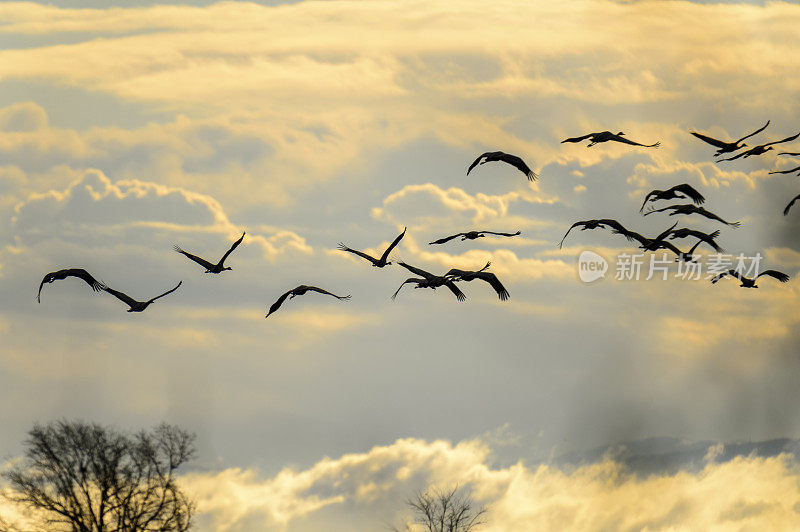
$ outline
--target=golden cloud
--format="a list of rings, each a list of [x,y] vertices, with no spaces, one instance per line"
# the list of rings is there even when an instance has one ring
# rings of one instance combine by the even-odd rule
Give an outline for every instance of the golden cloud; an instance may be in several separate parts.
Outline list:
[[[401,439],[390,445],[375,447],[367,452],[323,459],[307,469],[284,469],[271,478],[263,478],[254,470],[230,469],[216,473],[195,473],[184,476],[184,483],[197,498],[201,530],[237,530],[245,523],[262,528],[279,527],[294,531],[294,525],[314,526],[316,516],[338,523],[343,529],[373,529],[402,513],[406,496],[430,484],[447,486],[457,484],[470,488],[475,499],[489,508],[488,531],[529,530],[660,530],[793,529],[800,525],[800,472],[791,458],[785,455],[768,458],[740,457],[723,463],[712,460],[720,453],[708,453],[706,465],[698,469],[639,477],[626,470],[624,466],[609,459],[578,467],[564,468],[552,465],[529,466],[521,462],[498,468],[491,467],[491,449],[479,440],[467,441],[454,445],[445,441],[428,442],[416,439]]]

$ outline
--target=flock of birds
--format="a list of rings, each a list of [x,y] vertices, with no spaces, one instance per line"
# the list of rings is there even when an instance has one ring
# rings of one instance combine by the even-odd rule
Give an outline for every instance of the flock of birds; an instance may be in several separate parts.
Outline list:
[[[614,219],[580,220],[571,225],[558,245],[560,249],[571,231],[577,227],[581,230],[610,229],[612,233],[622,235],[630,242],[635,242],[645,251],[669,250],[677,256],[676,261],[691,262],[697,260],[694,251],[703,243],[719,254],[722,250],[715,240],[720,234],[719,230],[708,233],[688,228],[677,228],[678,222],[651,239],[628,229]],[[415,275],[406,279],[390,298],[394,299],[407,283],[415,287],[435,289],[444,286],[461,302],[467,298],[456,283],[480,280],[488,284],[502,301],[509,300],[509,292],[494,273],[487,271],[491,263],[473,271],[453,268],[441,275],[436,275],[399,260],[398,265]],[[646,195],[640,209],[644,216],[666,212],[671,216],[698,215],[734,228],[739,226],[740,222],[730,222],[700,206],[706,201],[703,195],[686,182],[664,190],[653,190]],[[153,302],[174,292],[181,286],[182,280],[173,288],[146,301],[139,301],[120,291],[111,288],[81,268],[69,268],[48,273],[42,278],[36,300],[41,302],[41,293],[45,284],[71,277],[81,279],[96,292],[105,291],[129,306],[127,312],[142,312]],[[539,177],[521,157],[500,151],[481,153],[468,168],[467,175],[478,166],[490,162],[503,162],[516,168],[532,181]],[[647,148],[657,148],[661,143],[644,144],[627,139],[622,132],[603,131],[565,139],[561,143],[576,143],[589,140],[587,147],[610,141]],[[215,264],[175,245],[173,250],[205,268],[205,273],[219,274],[232,268],[224,265],[227,258],[243,242],[246,232],[244,232]],[[770,122],[763,127],[735,141],[722,141],[697,132],[690,132],[693,136],[717,148],[714,157],[739,151],[748,146],[743,141],[765,130]],[[319,287],[308,285],[299,285],[281,295],[268,309],[267,318],[277,311],[287,299],[315,292],[341,300],[349,300],[351,295],[340,296]],[[716,283],[727,275],[738,279],[742,288],[757,288],[756,280],[762,276],[770,276],[781,282],[788,282],[789,275],[775,270],[766,270],[749,279],[740,271],[731,269],[714,276],[710,283]],[[406,234],[405,228],[377,258],[339,242],[338,249],[358,256],[379,268],[390,265],[389,256]],[[473,240],[490,235],[502,237],[516,237],[522,232],[473,231],[456,233],[433,241],[428,245],[441,245],[460,237],[462,241]],[[721,162],[761,155],[773,149],[773,145],[792,141],[800,137],[799,133],[780,140],[757,145],[716,162]],[[680,251],[672,241],[687,238],[698,239],[687,252]],[[676,199],[692,201],[688,203],[675,204],[656,209],[652,203]],[[800,166],[789,170],[773,171],[769,174],[800,172]],[[799,194],[784,209],[785,216],[800,197]],[[782,152],[778,155],[800,155],[795,152]],[[651,208],[646,212],[642,212],[649,203]]]

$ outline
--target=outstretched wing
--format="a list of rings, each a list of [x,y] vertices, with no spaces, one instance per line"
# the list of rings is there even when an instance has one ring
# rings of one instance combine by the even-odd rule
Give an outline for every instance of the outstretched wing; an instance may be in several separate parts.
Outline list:
[[[791,208],[798,199],[800,199],[800,195],[798,195],[793,198],[785,208],[783,212],[784,216],[786,216]]]
[[[475,274],[477,278],[479,278],[488,283],[494,289],[498,296],[501,301],[506,301],[510,296],[507,290],[502,284],[494,273],[482,271]]]
[[[768,173],[770,174],[788,174],[793,173],[797,171],[800,171],[800,165],[796,167],[791,169],[780,171],[772,171]]]
[[[131,307],[137,306],[140,302],[132,298],[126,294],[106,286],[103,290],[112,295],[118,299],[122,301]]]
[[[757,279],[762,276],[770,276],[774,278],[783,283],[790,281],[790,276],[782,272],[769,269],[771,270],[766,270],[760,273],[756,276],[756,280]]]
[[[173,248],[175,251],[184,255],[193,261],[203,266],[207,269],[211,269],[215,267],[215,265],[202,258],[192,254],[185,251],[177,245],[174,245]]]
[[[648,244],[651,240],[636,232],[628,230],[619,224],[619,228],[613,228],[612,231],[613,234],[620,234],[626,237],[629,242],[637,241],[640,245],[644,245]]]
[[[380,259],[382,261],[386,261],[386,260],[393,249],[395,248],[406,233],[407,227],[404,227],[403,232],[397,237],[395,239],[387,248],[382,255]]]
[[[77,277],[81,279],[89,285],[95,291],[100,291],[104,286],[104,284],[98,281],[90,274],[84,269],[70,269],[68,275]]]
[[[523,159],[518,156],[511,154],[501,152],[499,159],[504,162],[513,166],[519,170],[524,173],[529,181],[533,181],[537,179],[538,175],[530,169]]]
[[[149,303],[151,303],[158,299],[163,297],[175,291],[182,285],[182,281],[178,281],[180,282],[173,288],[149,300]]]
[[[404,285],[408,283],[418,282],[419,280],[420,279],[413,278],[409,278],[404,281],[391,297],[392,300],[394,300]]]
[[[724,148],[728,147],[731,143],[721,141],[717,139],[698,133],[694,132],[690,132],[690,134],[701,140],[718,148]]]
[[[481,233],[486,234],[509,237],[517,236],[521,234],[521,230],[514,233],[497,232],[487,231],[481,231]]]
[[[400,261],[398,264],[408,270],[415,274],[423,277],[426,279],[430,279],[436,277],[436,276],[428,272]]]
[[[781,140],[775,141],[761,145],[764,147],[780,143],[789,142],[794,140],[800,137],[800,132],[797,132],[799,133]]]
[[[458,278],[456,280],[462,279],[468,276],[474,276],[479,273],[487,269],[491,266],[491,261],[488,261],[482,268],[476,271],[469,271],[452,268],[448,272],[444,274],[444,277],[451,277]]]
[[[609,138],[611,140],[636,146],[647,147],[656,147],[660,146],[660,141],[653,144],[647,145],[632,141],[622,136],[618,135],[613,135]]]
[[[769,124],[770,124],[770,120],[768,120],[764,126],[750,134],[743,137],[738,140],[735,144],[737,144],[743,141],[748,138],[757,134],[766,129]]]
[[[37,295],[37,301],[38,303],[42,302],[40,300],[41,292],[48,276],[50,274],[46,274],[40,284]]]
[[[574,228],[579,225],[584,224],[585,226],[586,222],[582,221],[577,221],[579,222],[576,222],[571,226],[570,227],[561,240],[558,245],[559,248],[562,248],[563,244],[564,241],[573,228]]]
[[[753,151],[753,149],[748,149],[736,155],[726,158],[716,160],[716,164],[724,161],[730,161],[735,160],[744,156],[751,154]]]
[[[643,212],[643,210],[646,205],[650,199],[651,197],[656,196],[663,191],[653,190],[646,195],[639,212]]]
[[[312,291],[331,296],[336,298],[339,300],[347,300],[352,297],[349,295],[343,296],[339,296],[328,291],[314,286],[306,286],[306,289]]]
[[[369,261],[374,264],[378,263],[378,260],[369,255],[365,253],[348,247],[340,242],[338,245],[338,249],[344,251],[352,253],[361,257]]]
[[[624,232],[628,230],[624,226],[616,220],[612,219],[602,219],[598,221],[598,222],[607,228],[619,230]]]
[[[701,207],[695,209],[695,212],[707,218],[716,220],[720,222],[733,227],[736,228],[740,226],[742,222],[729,222],[723,219],[717,215]]]
[[[594,134],[595,133],[591,133],[578,137],[568,138],[561,141],[561,143],[575,143],[580,142],[593,136]]]
[[[222,257],[219,262],[220,265],[223,265],[226,259],[236,248],[243,240],[246,233],[247,232],[243,232],[242,236],[235,242],[234,242],[230,248]]]
[[[444,285],[457,297],[458,301],[464,301],[466,298],[465,294],[455,285],[453,281],[449,280],[444,281]]]
[[[283,303],[287,298],[293,291],[295,289],[292,289],[283,294],[271,305],[265,318],[269,317],[273,313],[278,310]]]
[[[699,205],[705,202],[704,196],[691,186],[687,182],[679,185],[672,187],[671,191],[679,192],[683,194],[693,201],[694,204]]]
[[[464,235],[466,233],[459,233],[454,235],[430,242],[429,241],[429,245],[442,244],[460,236]]]
[[[778,155],[785,155],[796,156],[800,155],[800,152],[779,152]]]

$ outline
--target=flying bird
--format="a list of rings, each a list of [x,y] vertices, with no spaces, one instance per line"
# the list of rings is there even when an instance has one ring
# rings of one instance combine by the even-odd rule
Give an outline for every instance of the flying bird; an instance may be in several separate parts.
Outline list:
[[[98,281],[84,269],[76,268],[70,268],[48,273],[44,277],[41,282],[37,296],[37,300],[40,304],[41,291],[45,283],[52,283],[57,280],[62,280],[68,277],[76,277],[81,279],[87,283],[95,291],[99,291],[105,288],[104,284]]]
[[[561,143],[577,143],[587,139],[591,140],[587,147],[591,147],[599,143],[614,141],[631,145],[645,147],[656,147],[660,146],[660,142],[648,145],[626,139],[623,132],[619,132],[615,134],[609,131],[592,133],[578,137],[564,139]]]
[[[698,244],[704,242],[714,249],[717,253],[721,253],[724,250],[718,245],[714,239],[720,235],[720,231],[716,230],[709,234],[696,230],[685,228],[674,230],[672,230],[669,235],[669,239],[680,239],[694,237],[699,239]]]
[[[532,171],[524,161],[520,157],[500,151],[493,152],[486,152],[477,157],[469,167],[466,174],[469,175],[470,171],[478,165],[484,164],[487,162],[501,161],[513,166],[526,175],[529,181],[535,181],[539,175]]]
[[[106,286],[102,289],[125,303],[130,307],[126,312],[142,312],[152,303],[158,299],[163,297],[177,290],[181,286],[182,282],[181,280],[175,287],[147,301],[138,301],[123,293]]]
[[[691,199],[697,205],[704,203],[705,199],[697,190],[687,183],[683,183],[672,187],[666,190],[653,190],[647,194],[640,210],[641,213],[648,202],[654,202],[658,200],[685,199]]]
[[[429,243],[429,245],[442,244],[460,236],[462,237],[460,241],[464,241],[468,239],[472,240],[483,237],[487,234],[508,237],[518,236],[522,233],[519,231],[512,233],[485,231],[472,231],[468,232],[463,232],[434,241]]]
[[[800,136],[800,131],[799,133],[784,139],[756,146],[734,156],[723,159],[719,159],[715,162],[729,161],[737,159],[742,157],[747,158],[751,156],[755,156],[760,155],[774,149],[771,145],[792,141],[796,139]]]
[[[339,296],[328,291],[314,286],[305,285],[301,285],[288,291],[282,295],[271,305],[265,318],[268,318],[270,315],[278,310],[287,298],[292,299],[297,296],[301,296],[311,291],[331,296],[340,300],[346,300],[350,299],[351,295]]]
[[[698,214],[709,219],[717,220],[724,224],[734,227],[739,227],[742,222],[728,222],[713,213],[701,207],[696,206],[692,204],[681,204],[679,205],[673,205],[658,209],[653,209],[643,214],[646,216],[653,213],[671,210],[669,216],[680,215],[685,215]]]
[[[793,205],[799,198],[800,200],[800,195],[798,195],[793,198],[785,208],[783,212],[784,216],[786,216]]]
[[[694,136],[699,139],[718,148],[717,152],[713,154],[715,158],[725,153],[732,152],[747,146],[747,144],[741,144],[744,140],[761,132],[770,124],[769,119],[764,126],[757,130],[733,142],[726,142],[695,132],[689,132]]]
[[[390,253],[404,236],[406,232],[406,227],[404,231],[398,236],[395,239],[387,248],[379,259],[377,259],[365,253],[348,247],[340,242],[338,245],[338,249],[344,251],[352,253],[361,257],[371,262],[373,266],[381,268],[392,263],[387,261],[387,259]]]
[[[667,237],[677,225],[678,221],[675,224],[654,238],[648,238],[634,231],[630,231],[623,227],[613,229],[612,233],[617,234],[621,234],[626,237],[629,241],[635,241],[639,242],[640,248],[646,251],[656,251],[660,249],[667,249],[680,256],[682,252],[672,244],[665,240]]]
[[[756,284],[757,279],[762,276],[769,276],[774,278],[783,283],[789,282],[790,278],[788,274],[774,270],[767,270],[762,272],[753,279],[745,277],[738,271],[732,269],[725,272],[723,272],[711,279],[711,283],[715,284],[724,277],[729,275],[736,278],[740,281],[740,287],[749,288],[759,288]]]
[[[495,291],[501,301],[506,301],[510,296],[507,290],[498,279],[494,273],[484,271],[489,268],[491,263],[487,262],[485,266],[479,270],[475,271],[468,271],[457,269],[451,269],[444,275],[456,282],[463,281],[470,282],[476,279],[480,279],[488,283]]]
[[[190,259],[206,268],[205,273],[211,273],[218,274],[226,270],[233,270],[229,267],[224,267],[224,262],[226,259],[243,240],[246,232],[243,232],[242,236],[238,239],[222,257],[216,265],[202,258],[187,252],[182,249],[176,244],[173,248],[175,251],[184,255]]]
[[[455,285],[452,279],[446,276],[437,276],[419,268],[407,264],[401,261],[398,264],[420,277],[413,277],[405,280],[391,297],[391,299],[395,299],[399,292],[406,283],[416,283],[415,288],[430,288],[434,290],[441,286],[446,286],[456,297],[460,301],[464,301],[466,298],[465,294]]]
[[[770,174],[788,174],[796,172],[798,172],[798,175],[800,175],[800,166],[791,169],[780,171],[772,171],[768,173]]]
[[[565,239],[573,228],[580,226],[582,231],[587,230],[592,230],[598,228],[598,227],[618,230],[622,232],[627,231],[618,221],[611,219],[594,219],[592,220],[588,220],[575,222],[568,230],[558,245],[559,248],[562,248]]]

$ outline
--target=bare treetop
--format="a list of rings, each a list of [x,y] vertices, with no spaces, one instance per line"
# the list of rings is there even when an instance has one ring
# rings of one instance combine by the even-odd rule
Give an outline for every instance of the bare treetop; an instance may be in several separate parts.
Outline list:
[[[25,443],[24,459],[6,475],[12,489],[6,496],[9,500],[26,506],[48,530],[137,532],[154,531],[185,531],[189,529],[194,506],[176,484],[176,470],[194,456],[194,435],[175,426],[163,424],[148,432],[143,430],[134,434],[124,433],[93,423],[59,421],[43,425],[35,425]]]
[[[405,523],[405,530],[415,530],[420,527],[429,532],[468,532],[477,530],[484,524],[487,511],[485,507],[478,508],[472,498],[467,494],[461,493],[458,486],[451,489],[443,489],[431,488],[424,492],[419,492],[412,498],[407,501],[408,506],[414,511],[414,523]]]

